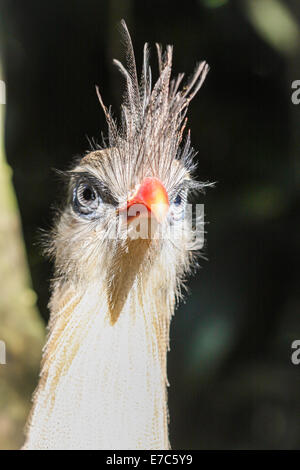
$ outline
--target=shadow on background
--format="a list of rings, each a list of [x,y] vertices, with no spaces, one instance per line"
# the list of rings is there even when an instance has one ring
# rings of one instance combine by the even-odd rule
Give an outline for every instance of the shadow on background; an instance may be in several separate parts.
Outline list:
[[[1,54],[7,89],[6,124],[6,151],[8,163],[13,168],[13,182],[20,210],[33,286],[38,296],[38,308],[45,322],[48,318],[47,303],[49,295],[50,264],[42,258],[37,244],[39,227],[49,230],[54,208],[60,202],[61,184],[51,169],[68,169],[73,158],[89,149],[88,137],[101,142],[101,131],[106,132],[104,117],[96,98],[95,83],[99,86],[106,104],[111,103],[117,115],[122,93],[122,79],[112,65],[112,57],[123,57],[117,22],[124,16],[132,35],[139,68],[141,64],[143,42],[148,41],[152,46],[153,67],[156,72],[154,42],[174,44],[174,73],[182,72],[191,73],[197,60],[206,59],[211,67],[206,83],[191,106],[189,122],[193,144],[198,153],[198,179],[218,182],[200,201],[206,206],[207,238],[205,253],[208,259],[189,284],[190,293],[172,323],[169,359],[171,442],[173,448],[300,448],[299,425],[300,384],[299,367],[291,365],[291,341],[300,338],[299,249],[299,154],[300,142],[299,125],[300,107],[291,103],[291,83],[300,78],[300,7],[298,1],[262,0],[201,0],[188,2],[120,0],[102,1],[96,0],[52,2],[2,0],[0,26]],[[32,391],[36,382],[33,374],[22,374],[23,382],[19,380],[12,385],[17,391],[16,402],[24,389]],[[0,447],[14,447],[20,445],[21,437],[12,432]],[[1,387],[0,418],[15,419],[6,413],[7,396]]]

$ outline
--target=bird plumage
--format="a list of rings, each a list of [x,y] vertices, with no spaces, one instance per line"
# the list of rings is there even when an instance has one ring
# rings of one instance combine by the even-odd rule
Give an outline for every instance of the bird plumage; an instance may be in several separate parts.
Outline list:
[[[126,92],[122,106],[122,121],[119,127],[98,93],[108,124],[108,144],[89,153],[68,173],[69,185],[67,202],[54,227],[48,249],[49,254],[54,258],[55,272],[50,308],[51,312],[48,337],[44,350],[39,384],[34,396],[34,405],[29,421],[25,448],[53,448],[158,449],[169,448],[168,428],[166,356],[169,345],[169,326],[182,283],[192,264],[192,249],[196,247],[194,234],[184,215],[186,193],[190,189],[202,189],[205,184],[196,182],[192,176],[194,166],[189,134],[183,139],[188,105],[201,86],[209,67],[203,62],[197,66],[193,76],[184,88],[180,90],[183,74],[171,81],[172,47],[168,46],[164,54],[158,45],[159,78],[152,87],[148,48],[145,44],[142,77],[138,80],[131,38],[123,21],[127,55],[127,68],[115,61],[126,80]],[[165,187],[168,212],[164,219],[157,224],[156,229],[163,237],[134,239],[130,237],[131,224],[122,222],[121,210],[148,178],[160,190]],[[174,204],[179,194],[182,204]]]

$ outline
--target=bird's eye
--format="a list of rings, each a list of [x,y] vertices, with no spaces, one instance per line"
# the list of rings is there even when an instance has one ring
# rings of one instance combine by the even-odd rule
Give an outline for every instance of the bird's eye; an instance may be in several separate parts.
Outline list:
[[[83,182],[79,182],[79,184],[74,188],[73,195],[73,207],[76,212],[82,215],[91,216],[95,212],[99,205],[100,201],[100,197],[97,191],[91,184]]]
[[[180,194],[177,194],[177,195],[174,200],[174,205],[176,206],[180,206],[182,202],[182,198]]]
[[[171,205],[171,207],[170,214],[173,221],[178,221],[183,219],[184,218],[186,202],[187,202],[187,191],[181,189],[173,199]]]
[[[94,189],[87,185],[86,185],[79,187],[80,191],[77,194],[78,199],[87,204],[91,204],[96,198],[96,194],[94,190]]]

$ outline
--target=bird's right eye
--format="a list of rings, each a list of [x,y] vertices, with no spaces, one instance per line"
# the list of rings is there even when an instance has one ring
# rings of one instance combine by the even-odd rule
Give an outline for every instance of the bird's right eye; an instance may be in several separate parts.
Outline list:
[[[92,216],[97,209],[99,205],[101,200],[98,191],[89,183],[81,182],[76,185],[73,191],[73,207],[75,211],[81,215],[86,216]]]

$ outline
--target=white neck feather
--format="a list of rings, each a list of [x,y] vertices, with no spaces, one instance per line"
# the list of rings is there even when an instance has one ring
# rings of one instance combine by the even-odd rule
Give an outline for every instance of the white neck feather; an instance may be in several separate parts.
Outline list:
[[[149,289],[142,295],[136,285],[132,288],[118,320],[112,325],[109,320],[107,300],[105,293],[98,284],[93,284],[83,295],[69,294],[62,297],[57,293],[53,294],[49,336],[45,349],[40,382],[34,398],[34,405],[30,419],[28,434],[24,449],[162,449],[169,448],[168,431],[166,356],[168,347],[170,318],[174,307],[173,298]]]

